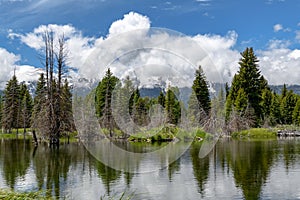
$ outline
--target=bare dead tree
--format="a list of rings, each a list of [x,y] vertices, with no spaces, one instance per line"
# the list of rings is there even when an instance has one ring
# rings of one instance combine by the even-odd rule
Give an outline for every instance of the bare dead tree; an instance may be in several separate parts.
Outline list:
[[[64,36],[60,37],[57,42],[57,49],[55,49],[54,33],[50,31],[46,30],[43,36],[45,48],[44,51],[44,63],[46,78],[45,82],[46,84],[46,90],[44,98],[42,102],[40,111],[35,116],[34,123],[33,123],[35,127],[38,127],[40,133],[41,131],[49,142],[50,146],[59,146],[59,140],[61,133],[61,123],[62,117],[61,107],[62,97],[61,93],[62,85],[62,78],[64,73],[66,73],[66,64],[65,66],[67,56],[66,52]]]

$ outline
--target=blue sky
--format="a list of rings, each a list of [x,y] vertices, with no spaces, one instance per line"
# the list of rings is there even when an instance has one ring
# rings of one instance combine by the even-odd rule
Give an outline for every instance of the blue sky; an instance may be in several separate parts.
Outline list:
[[[75,36],[83,41],[89,40],[92,44],[99,38],[107,38],[110,32],[111,25],[118,20],[122,20],[127,13],[134,12],[142,18],[132,15],[128,17],[143,21],[143,17],[149,19],[141,23],[149,23],[151,27],[162,27],[181,32],[193,38],[204,36],[217,46],[212,48],[211,56],[217,55],[222,56],[217,50],[220,41],[224,43],[231,42],[225,49],[224,57],[220,63],[234,65],[227,57],[236,57],[246,46],[253,46],[261,61],[262,71],[271,83],[278,84],[285,82],[290,83],[300,83],[294,73],[300,71],[297,63],[300,62],[300,19],[300,1],[294,0],[255,0],[251,1],[243,0],[236,1],[228,0],[111,0],[0,0],[0,47],[2,51],[0,62],[4,65],[18,65],[19,72],[24,65],[23,71],[29,67],[41,67],[38,55],[39,49],[33,47],[25,37],[30,33],[34,34],[34,30],[42,25],[54,24],[60,26],[66,25],[75,29],[70,35],[70,39]],[[237,70],[237,66],[230,66],[221,73],[229,72],[233,73]],[[7,76],[0,75],[0,81],[5,81]],[[3,60],[6,55],[10,54],[10,60]],[[279,71],[286,72],[283,76],[278,75]],[[1,71],[6,74],[9,69]],[[292,74],[288,73],[292,70],[296,71]],[[123,25],[127,23],[124,19]]]

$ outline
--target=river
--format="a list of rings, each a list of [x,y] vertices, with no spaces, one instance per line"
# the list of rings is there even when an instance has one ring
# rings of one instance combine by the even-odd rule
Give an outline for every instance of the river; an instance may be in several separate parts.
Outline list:
[[[36,191],[41,190],[45,191],[45,195],[60,199],[105,199],[111,197],[117,200],[122,194],[133,199],[300,199],[300,139],[286,139],[255,141],[242,141],[227,139],[220,139],[209,155],[201,159],[197,156],[201,145],[197,143],[192,145],[180,158],[167,167],[153,172],[143,173],[142,164],[136,166],[134,173],[129,173],[115,170],[96,160],[85,148],[81,143],[62,144],[58,150],[52,149],[43,144],[35,148],[30,140],[0,140],[0,188],[10,188],[16,191]],[[148,148],[152,145],[129,144],[134,147],[136,145],[140,148]],[[152,163],[148,159],[145,163]],[[156,149],[158,145],[153,145]]]

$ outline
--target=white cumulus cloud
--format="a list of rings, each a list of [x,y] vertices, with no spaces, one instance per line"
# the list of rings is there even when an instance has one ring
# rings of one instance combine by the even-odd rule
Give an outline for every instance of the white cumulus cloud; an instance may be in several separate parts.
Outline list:
[[[267,78],[270,84],[274,84],[276,85],[285,83],[288,84],[300,84],[299,76],[300,74],[300,65],[299,67],[300,59],[300,50],[296,49],[292,50],[287,48],[276,48],[263,51],[259,51],[259,57],[261,69],[262,74]]]
[[[194,77],[195,66],[202,65],[205,71],[209,80],[217,82],[231,80],[231,75],[237,71],[237,62],[239,58],[239,52],[234,49],[238,36],[236,32],[230,30],[226,36],[209,34],[203,35],[187,36],[177,32],[165,29],[150,28],[151,22],[148,17],[134,12],[130,12],[120,19],[112,23],[107,36],[98,38],[82,36],[81,32],[70,25],[42,25],[33,30],[33,32],[22,35],[10,33],[11,37],[19,37],[22,42],[39,51],[43,46],[42,35],[47,28],[53,31],[55,38],[63,34],[65,35],[69,58],[68,63],[71,67],[77,68],[80,75],[89,78],[98,78],[104,74],[104,70],[109,66],[116,75],[122,78],[128,74],[135,78],[140,80],[142,85],[148,85],[151,81],[158,82],[168,82],[172,81],[185,86],[191,84]]]
[[[275,24],[273,27],[274,32],[279,32],[277,31],[283,30],[283,26],[280,24]]]
[[[6,49],[0,48],[0,64],[1,68],[0,69],[0,88],[3,89],[6,84],[6,81],[9,80],[11,75],[10,75],[13,70],[14,70],[16,63],[17,62],[20,60],[20,56],[14,54],[7,51]]]
[[[138,29],[146,29],[150,28],[150,21],[148,17],[146,16],[144,16],[134,12],[129,12],[129,13],[124,15],[123,19],[118,20],[112,23],[109,29],[109,36],[114,36],[119,34],[122,33],[135,30]]]
[[[0,48],[0,67],[1,65],[0,72],[0,89],[2,90],[5,88],[7,81],[13,76],[14,72],[19,82],[26,81],[32,81],[37,80],[38,77],[42,70],[36,68],[32,66],[24,65],[18,65],[18,63],[21,59],[19,55],[15,55],[14,53],[9,52],[5,49],[4,48]]]

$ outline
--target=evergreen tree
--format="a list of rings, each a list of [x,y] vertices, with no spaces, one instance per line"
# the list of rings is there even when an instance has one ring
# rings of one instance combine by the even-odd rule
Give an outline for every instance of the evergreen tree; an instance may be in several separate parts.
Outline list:
[[[226,100],[229,94],[230,89],[228,85],[228,82],[226,82],[225,85],[225,92]]]
[[[163,92],[164,91],[160,91],[160,93],[157,99],[158,104],[159,104],[163,107],[165,107],[165,96]]]
[[[262,99],[261,103],[262,113],[265,119],[268,119],[269,118],[271,113],[272,99],[273,96],[271,90],[269,88],[265,87],[265,89],[263,89],[262,95]]]
[[[31,119],[33,107],[33,101],[28,89],[26,85],[25,84],[21,84],[20,89],[20,97],[19,97],[21,102],[20,105],[21,115],[19,115],[20,117],[19,121],[23,123],[20,123],[20,127],[23,127],[24,131],[24,135],[26,132],[26,128],[29,128],[31,125]]]
[[[32,122],[31,123],[33,128],[37,128],[41,130],[44,127],[49,126],[46,124],[44,124],[48,121],[43,118],[46,116],[47,107],[46,106],[46,100],[47,92],[46,81],[44,75],[44,73],[41,73],[39,78],[37,84],[35,92],[33,111],[31,120]]]
[[[300,125],[300,98],[298,98],[297,102],[293,111],[293,117],[292,115],[293,121],[293,123],[296,125]]]
[[[238,113],[240,113],[241,116],[244,116],[248,105],[248,100],[247,95],[243,88],[240,88],[238,91],[236,101],[235,99],[234,106],[235,108]]]
[[[247,48],[241,55],[242,57],[239,62],[240,67],[238,73],[234,76],[231,87],[226,104],[226,115],[227,121],[232,108],[240,104],[235,102],[238,96],[238,93],[242,88],[245,93],[244,95],[247,97],[247,108],[253,109],[255,118],[255,126],[257,126],[261,123],[261,119],[263,119],[263,115],[261,103],[263,90],[266,89],[268,84],[266,79],[260,74],[257,57],[256,57],[252,48]]]
[[[169,85],[165,96],[165,108],[167,120],[168,123],[173,124],[177,124],[179,121],[181,115],[181,111],[180,102],[178,101],[176,96],[175,93],[179,93],[179,92],[178,88],[171,88]]]
[[[70,87],[67,79],[65,79],[64,84],[61,90],[61,97],[62,101],[61,106],[61,118],[60,116],[61,124],[61,132],[63,133],[67,132],[74,131],[75,127],[72,110],[72,96],[71,89]]]
[[[4,95],[3,100],[4,100],[3,109],[2,126],[4,129],[10,133],[12,128],[18,128],[19,124],[18,126],[19,107],[20,102],[19,101],[20,87],[18,83],[18,81],[15,75],[13,75],[13,76],[8,82],[4,91]]]
[[[0,122],[2,122],[2,118],[3,108],[3,99],[1,93],[0,96]]]
[[[275,93],[273,93],[272,96],[272,101],[270,111],[270,119],[271,125],[275,125],[281,123],[281,118],[280,101],[280,97]]]
[[[287,92],[286,96],[282,99],[280,107],[281,111],[281,118],[283,123],[286,124],[292,124],[293,120],[293,112],[296,105],[297,99],[294,93],[291,90]]]
[[[112,93],[119,79],[113,75],[109,68],[106,72],[105,76],[103,78],[99,83],[96,89],[95,100],[96,113],[98,117],[100,120],[101,125],[106,128],[109,128],[110,134],[111,137],[112,135],[112,129],[114,125],[113,122],[111,107],[111,103]]]
[[[281,92],[281,101],[285,96],[286,98],[286,96],[288,92],[286,85],[287,84],[284,84]]]
[[[149,97],[141,98],[142,97],[138,98],[136,103],[135,104],[135,113],[134,122],[139,125],[141,126],[145,126],[146,125],[150,122],[149,113]]]
[[[203,110],[208,117],[211,107],[210,97],[207,83],[205,75],[200,65],[199,67],[195,73],[195,79],[194,79],[192,88],[195,93],[196,96],[199,103],[199,108]]]

